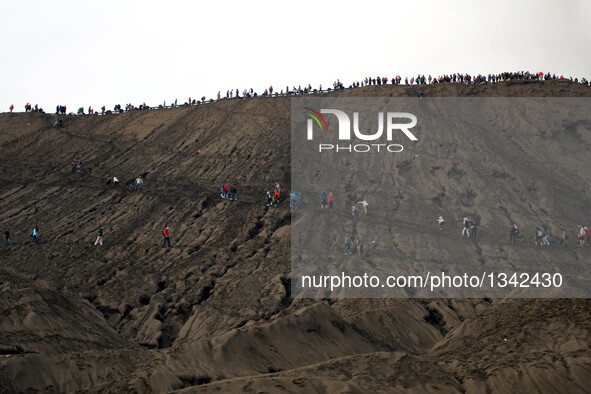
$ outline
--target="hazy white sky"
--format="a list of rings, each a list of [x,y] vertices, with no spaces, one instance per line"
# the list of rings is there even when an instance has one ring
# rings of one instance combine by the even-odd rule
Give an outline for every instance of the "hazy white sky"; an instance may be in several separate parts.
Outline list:
[[[551,72],[576,77],[591,77],[591,32],[589,28],[591,1],[587,0],[509,0],[481,1],[477,0],[347,1],[192,1],[112,0],[92,1],[0,0],[0,34],[2,57],[0,63],[0,111],[7,111],[11,103],[21,112],[25,103],[38,104],[48,112],[54,112],[56,104],[66,104],[70,112],[81,106],[98,108],[104,105],[111,109],[117,103],[158,105],[164,101],[184,103],[188,98],[213,97],[220,90],[252,88],[259,93],[272,84],[276,91],[296,85],[328,86],[338,78],[347,84],[369,75],[386,77],[468,72],[472,74],[522,70]]]

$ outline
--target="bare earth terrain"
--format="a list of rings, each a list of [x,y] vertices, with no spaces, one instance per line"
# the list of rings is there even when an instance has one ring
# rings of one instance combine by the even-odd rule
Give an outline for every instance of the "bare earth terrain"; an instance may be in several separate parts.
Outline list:
[[[289,191],[290,177],[290,99],[258,97],[164,110],[134,111],[119,115],[65,117],[62,129],[52,127],[55,114],[0,114],[0,226],[11,230],[11,246],[0,248],[0,392],[48,391],[225,392],[500,392],[588,392],[591,381],[591,305],[587,299],[360,299],[332,300],[291,298],[290,241],[291,214],[286,199],[277,207],[266,208],[263,196],[278,182]],[[480,166],[437,154],[437,148],[458,136],[436,135],[420,149],[440,161],[435,171],[432,164],[412,166],[413,180],[403,177],[410,164],[403,160],[396,176],[407,192],[401,212],[403,227],[389,227],[390,237],[407,240],[399,231],[413,231],[410,218],[424,217],[435,227],[435,218],[422,213],[425,208],[462,207],[445,214],[455,236],[436,242],[401,246],[400,254],[420,258],[438,254],[439,248],[471,250],[467,259],[534,258],[591,262],[591,250],[576,250],[573,235],[568,249],[535,250],[530,238],[508,250],[508,224],[512,219],[527,227],[548,223],[555,238],[561,225],[590,224],[591,156],[591,125],[584,124],[575,129],[530,138],[527,144],[501,144],[475,130],[468,136],[473,155],[484,158]],[[444,85],[421,87],[428,97],[590,97],[591,88],[565,81],[523,81],[486,86]],[[466,194],[459,183],[477,185],[506,176],[507,192],[495,196],[493,209],[506,211],[506,218],[489,217],[491,241],[467,242],[459,237],[461,215],[468,211],[485,215],[492,199]],[[416,96],[418,87],[375,86],[330,93],[342,97]],[[511,179],[509,161],[527,163],[526,157],[547,156],[544,180],[525,183],[523,168]],[[221,200],[218,189],[224,181],[238,186],[239,201]],[[130,191],[124,183],[142,174],[146,180],[140,191]],[[162,249],[162,230],[167,223],[171,229],[172,249]],[[117,176],[123,184],[117,189],[104,187],[107,176]],[[32,226],[39,226],[40,245],[29,245]],[[93,245],[100,224],[105,228],[103,248]],[[70,165],[77,157],[83,161],[82,173],[71,173]],[[577,218],[583,223],[558,223],[558,217]],[[425,185],[446,185],[443,196]],[[505,154],[497,163],[491,149]],[[306,209],[317,210],[315,199]],[[552,167],[553,156],[562,165]]]

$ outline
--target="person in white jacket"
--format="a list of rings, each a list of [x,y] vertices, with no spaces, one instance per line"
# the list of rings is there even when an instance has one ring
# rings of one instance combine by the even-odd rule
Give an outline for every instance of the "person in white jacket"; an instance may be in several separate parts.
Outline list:
[[[369,205],[367,201],[365,200],[358,202],[355,204],[360,204],[362,205],[364,209],[364,213],[367,214],[367,206]]]
[[[437,215],[437,219],[436,219],[439,225],[439,228],[442,232],[443,230],[444,224],[444,220],[441,213],[438,213]]]
[[[466,237],[470,237],[469,228],[470,230],[470,221],[467,217],[463,218],[463,228],[461,236],[463,237],[465,233],[468,236]]]

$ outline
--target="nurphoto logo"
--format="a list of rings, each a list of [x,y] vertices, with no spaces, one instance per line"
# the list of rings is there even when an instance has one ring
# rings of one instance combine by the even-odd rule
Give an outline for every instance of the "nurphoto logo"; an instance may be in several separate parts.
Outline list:
[[[378,112],[378,126],[377,131],[367,134],[362,132],[359,127],[359,112],[353,112],[353,125],[352,129],[355,137],[362,141],[376,141],[383,137],[384,131],[384,123],[386,123],[386,141],[391,142],[396,131],[401,131],[406,137],[412,141],[418,141],[417,137],[409,130],[417,124],[417,117],[413,114],[405,112]],[[350,117],[344,111],[336,109],[321,109],[318,111],[308,107],[304,107],[306,115],[310,117],[307,121],[307,140],[314,140],[314,124],[316,124],[321,131],[328,131],[328,125],[326,120],[322,114],[331,114],[335,116],[338,122],[338,137],[339,141],[352,141]],[[399,144],[376,143],[366,144],[357,144],[341,145],[337,144],[321,143],[319,146],[319,152],[327,151],[344,152],[352,152],[363,153],[373,151],[385,151],[393,153],[402,152],[403,146]],[[403,119],[410,120],[410,122],[402,123],[398,122]]]

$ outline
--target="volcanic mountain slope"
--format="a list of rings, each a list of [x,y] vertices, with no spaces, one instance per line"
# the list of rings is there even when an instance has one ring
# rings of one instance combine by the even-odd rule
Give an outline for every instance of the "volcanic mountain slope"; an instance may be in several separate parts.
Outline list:
[[[292,263],[299,273],[340,275],[342,271],[361,275],[365,272],[381,276],[443,271],[455,275],[513,271],[561,273],[566,286],[561,296],[586,297],[591,284],[589,276],[580,274],[588,270],[588,250],[571,249],[536,250],[530,241],[516,247],[508,242],[511,225],[518,222],[526,241],[532,240],[535,227],[542,227],[556,243],[564,226],[573,240],[579,223],[590,208],[587,192],[591,187],[587,169],[591,167],[591,101],[587,99],[521,99],[413,98],[404,100],[390,100],[388,107],[411,112],[421,121],[413,131],[420,139],[413,143],[402,137],[405,148],[401,153],[351,153],[334,149],[318,153],[317,143],[336,143],[330,133],[323,133],[311,143],[303,137],[292,146],[292,187],[307,196],[317,196],[322,190],[334,192],[336,208],[330,212],[314,210],[297,211],[292,217]],[[364,242],[368,258],[342,258],[345,231]],[[458,243],[463,216],[480,222],[479,242]],[[512,297],[548,297],[552,290],[541,287],[537,289],[518,289]],[[358,221],[352,219],[351,206],[362,199],[370,202],[367,215],[361,210]],[[509,291],[497,288],[467,295],[473,297],[508,297]],[[440,232],[434,221],[438,212],[442,213],[448,227],[448,231]],[[342,99],[336,98],[333,102],[318,104],[326,108],[347,108]],[[330,290],[309,289],[307,296],[328,297]],[[464,288],[444,293],[445,297],[467,296]],[[356,297],[367,297],[372,291],[349,289]],[[412,289],[414,297],[431,297],[431,292]],[[292,289],[296,296],[301,286],[296,280]],[[362,123],[361,130],[374,130]],[[328,118],[328,128],[337,127]],[[384,104],[376,100],[375,107],[380,108]],[[348,142],[339,140],[342,149]],[[315,106],[313,102],[299,106]],[[359,108],[359,103],[348,108]],[[357,140],[353,144],[368,142]]]
[[[11,229],[12,246],[0,250],[0,381],[1,391],[47,390],[52,391],[105,390],[168,391],[178,389],[210,391],[249,390],[320,392],[357,391],[479,391],[494,390],[584,391],[589,380],[589,302],[582,300],[511,301],[477,300],[328,300],[292,299],[289,258],[291,213],[285,203],[269,208],[263,203],[264,194],[278,182],[289,191],[290,177],[290,103],[288,98],[233,99],[205,105],[101,116],[65,117],[62,129],[50,127],[56,116],[40,114],[0,114],[0,225]],[[566,82],[507,83],[490,86],[441,85],[423,87],[426,96],[590,96],[589,88]],[[383,86],[349,90],[332,95],[365,97],[416,94],[416,88]],[[142,190],[106,189],[105,179],[115,174],[123,183],[143,174],[145,181]],[[239,201],[222,200],[217,191],[221,182],[235,183],[239,190]],[[408,196],[433,208],[456,199],[445,194],[436,202],[419,194]],[[579,143],[563,140],[573,152],[589,152],[588,129]],[[171,228],[173,248],[162,249],[162,230],[167,223]],[[417,166],[419,183],[443,176]],[[41,244],[30,246],[28,235],[35,225],[39,226]],[[92,246],[100,224],[105,228],[104,247]],[[556,142],[539,139],[526,148],[534,152]],[[499,204],[519,212],[519,202],[499,196]],[[70,173],[70,165],[76,157],[83,161],[82,173]],[[473,174],[461,160],[455,167],[456,173]],[[579,182],[589,190],[590,178],[581,172]],[[450,236],[448,241],[462,249],[459,238]],[[543,198],[532,209],[544,209]],[[584,260],[583,251],[569,252]],[[551,188],[543,190],[554,201]]]

